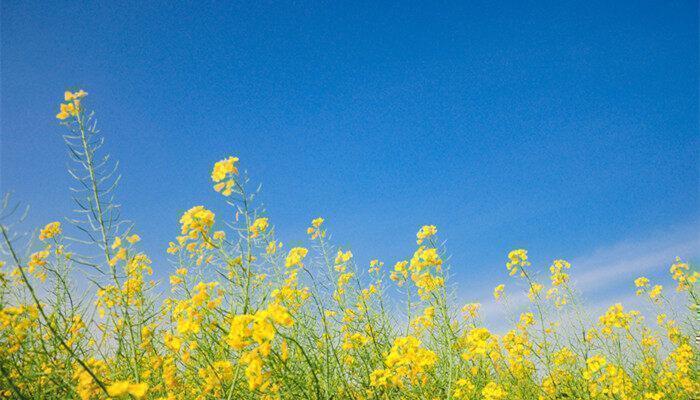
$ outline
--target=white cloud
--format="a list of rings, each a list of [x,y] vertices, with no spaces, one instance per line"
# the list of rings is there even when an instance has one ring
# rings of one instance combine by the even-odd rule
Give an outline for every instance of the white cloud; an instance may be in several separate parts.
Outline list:
[[[572,264],[578,272],[575,279],[577,287],[584,289],[591,285],[608,286],[618,283],[622,280],[629,281],[645,273],[662,269],[668,269],[677,255],[686,259],[697,255],[700,249],[700,236],[685,229],[669,234],[662,234],[643,241],[628,241],[609,247],[600,249],[587,256],[572,260]]]
[[[583,295],[588,311],[595,312],[615,302],[632,303],[627,305],[638,305],[634,298],[633,280],[641,275],[667,272],[677,255],[685,260],[700,256],[700,236],[697,232],[698,222],[690,225],[656,233],[644,239],[631,239],[597,249],[586,255],[576,257],[570,260],[572,267],[571,274],[573,285]],[[488,325],[497,330],[506,326],[508,316],[525,308],[528,300],[523,290],[512,290],[515,285],[515,281],[506,282],[506,292],[509,296],[508,301],[508,310],[504,310],[504,304],[495,301],[489,292],[482,294],[482,313]],[[667,282],[671,279],[666,275],[663,279]],[[621,291],[624,285],[628,291]]]

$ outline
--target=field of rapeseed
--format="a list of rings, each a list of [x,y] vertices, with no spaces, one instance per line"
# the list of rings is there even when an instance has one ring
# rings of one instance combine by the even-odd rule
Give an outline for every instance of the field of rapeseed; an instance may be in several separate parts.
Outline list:
[[[328,223],[317,217],[308,226],[308,246],[287,248],[275,234],[274,224],[256,206],[237,156],[214,162],[210,176],[212,187],[233,210],[222,218],[200,204],[192,207],[180,217],[181,228],[164,247],[173,265],[168,282],[154,282],[150,257],[139,248],[139,233],[121,219],[112,192],[118,181],[92,113],[85,106],[86,91],[66,92],[58,114],[73,167],[77,215],[44,225],[34,237],[14,231],[22,215],[6,201],[0,219],[0,398],[27,399],[447,399],[645,399],[699,399],[697,324],[699,308],[697,273],[683,260],[668,260],[676,288],[665,288],[639,276],[629,287],[648,302],[647,316],[614,303],[603,315],[590,316],[574,291],[575,267],[564,260],[555,260],[548,266],[531,266],[526,249],[515,249],[504,258],[504,274],[524,287],[530,303],[506,332],[493,332],[481,322],[480,303],[458,304],[450,294],[445,250],[437,241],[438,229],[430,224],[418,230],[413,255],[391,264],[376,260],[367,265],[355,264],[352,251],[329,244]],[[503,301],[512,285],[507,282],[494,288],[494,297]],[[678,290],[686,303],[668,299],[668,290]],[[63,234],[67,227],[81,234],[76,240]]]

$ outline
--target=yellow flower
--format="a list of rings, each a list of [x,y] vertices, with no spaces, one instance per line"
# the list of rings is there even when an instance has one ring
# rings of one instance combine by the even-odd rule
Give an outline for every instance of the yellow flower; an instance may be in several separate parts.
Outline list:
[[[107,391],[110,397],[119,397],[127,395],[130,395],[138,399],[140,399],[144,397],[148,390],[148,383],[132,383],[128,381],[117,381],[107,387]]]
[[[374,259],[370,261],[370,267],[368,270],[369,273],[377,273],[377,275],[380,271],[381,267],[383,267],[384,263],[376,259]]]
[[[677,290],[678,292],[687,291],[692,287],[697,280],[700,275],[696,270],[691,275],[689,265],[681,260],[678,256],[675,263],[670,267],[670,272],[674,280],[678,282]]]
[[[62,231],[60,222],[51,222],[46,225],[40,232],[39,239],[43,241],[54,237],[62,233]]]
[[[575,362],[577,357],[575,353],[568,348],[563,346],[559,351],[555,352],[553,356],[554,364],[558,366],[569,365],[573,365]]]
[[[169,279],[170,280],[170,284],[173,286],[177,285],[183,282],[183,279],[179,276],[175,275],[171,275]]]
[[[233,174],[238,174],[238,169],[236,163],[240,160],[236,157],[231,157],[216,162],[212,171],[211,177],[214,182],[219,182],[225,179],[228,175]]]
[[[307,234],[311,235],[311,239],[314,240],[320,236],[323,237],[324,233],[320,228],[324,221],[324,219],[320,217],[313,220],[312,221],[312,226],[308,228],[307,229]]]
[[[217,398],[223,397],[222,386],[234,379],[234,369],[232,363],[227,360],[222,360],[220,361],[216,361],[205,368],[199,369],[198,376],[204,380],[204,384],[202,390],[202,395],[197,398],[204,398],[206,394],[211,394]]]
[[[288,358],[288,353],[289,355],[287,341],[285,340],[283,340],[281,344],[280,353],[280,359],[281,357],[282,361],[286,361]]]
[[[346,265],[345,265],[353,256],[352,252],[350,251],[343,252],[339,249],[335,259],[335,269],[339,272],[344,272],[346,269]]]
[[[266,248],[266,254],[271,255],[276,253],[278,246],[278,244],[274,241],[270,241],[272,242],[269,242]]]
[[[534,302],[536,300],[537,296],[541,291],[543,289],[543,285],[535,282],[531,284],[528,294],[528,298],[529,300]]]
[[[461,310],[464,315],[465,313],[464,319],[470,318],[475,318],[478,316],[478,312],[481,307],[481,303],[467,303]]]
[[[214,189],[218,192],[225,196],[231,196],[235,182],[234,175],[238,175],[238,169],[236,165],[239,160],[237,157],[229,157],[215,163],[214,167],[211,174],[212,181],[215,182]]]
[[[134,244],[140,241],[141,239],[139,235],[138,234],[134,234],[132,235],[127,237],[126,239],[130,244]]]
[[[490,332],[487,328],[481,327],[477,327],[468,331],[461,340],[464,350],[461,356],[466,362],[476,358],[485,357],[495,360],[499,358],[500,354],[499,351],[498,338]]]
[[[494,288],[493,295],[496,300],[498,300],[502,297],[505,287],[505,285],[504,284],[500,284]]]
[[[645,287],[649,285],[649,279],[645,277],[640,277],[636,279],[635,279],[634,283],[636,287],[641,288],[641,287]]]
[[[434,326],[434,322],[435,308],[431,306],[424,308],[423,314],[417,317],[412,321],[411,320],[411,325],[418,335],[425,330]]]
[[[176,353],[180,351],[182,344],[182,339],[175,335],[166,332],[164,335],[164,343],[167,348]]]
[[[345,292],[344,288],[350,280],[354,275],[354,273],[350,272],[346,273],[342,273],[338,276],[337,283],[337,288],[334,294],[334,298],[339,301],[341,294],[342,296]]]
[[[302,262],[308,253],[308,249],[301,247],[293,247],[289,252],[286,258],[285,263],[285,267],[290,268],[296,266],[302,266],[303,264]]]
[[[398,286],[402,286],[405,282],[408,276],[408,271],[407,267],[408,263],[407,261],[401,261],[396,263],[393,270],[390,275],[390,280],[397,282]]]
[[[569,279],[569,275],[563,272],[564,269],[570,269],[570,263],[564,260],[555,260],[550,267],[552,285],[556,287],[561,286],[567,283]]]
[[[77,111],[73,103],[68,103],[70,104],[61,104],[60,107],[60,111],[56,116],[57,119],[64,120],[71,116],[77,115]]]
[[[482,395],[484,400],[499,400],[503,399],[507,396],[507,392],[498,384],[494,382],[489,382],[482,390]]]
[[[426,225],[422,227],[419,230],[416,235],[417,239],[417,243],[418,245],[422,244],[425,239],[436,234],[437,234],[437,229],[435,225]]]
[[[433,352],[427,349],[421,347],[421,341],[413,336],[395,338],[392,348],[386,356],[384,360],[385,369],[377,369],[370,374],[370,385],[376,387],[403,386],[405,380],[413,384],[419,383],[428,369],[432,368],[437,361],[437,355]]]
[[[601,332],[608,335],[612,333],[614,328],[628,329],[630,324],[634,318],[640,314],[636,311],[624,312],[624,307],[619,303],[611,306],[604,315],[599,318],[599,322],[602,327]]]
[[[269,226],[268,222],[268,218],[257,218],[250,227],[249,229],[250,233],[250,238],[255,238],[259,236],[259,234],[267,230],[268,226]]]
[[[508,256],[509,260],[506,264],[508,270],[510,275],[513,276],[518,272],[523,270],[523,268],[530,265],[528,261],[527,251],[523,249],[518,249],[510,252]]]
[[[413,256],[410,262],[409,268],[412,272],[417,273],[421,272],[434,266],[438,271],[442,264],[442,260],[438,254],[437,249],[433,248],[428,248],[421,246],[415,251]]]
[[[36,268],[45,266],[47,263],[47,259],[49,256],[49,250],[40,251],[30,254],[30,260],[28,263],[28,269],[30,273],[34,273]]]
[[[660,296],[663,289],[663,285],[655,285],[649,292],[649,296],[651,300],[658,301]]]
[[[599,355],[595,355],[590,357],[586,360],[587,371],[589,374],[593,374],[599,371],[607,365],[607,361],[606,361],[605,357]]]
[[[64,99],[65,101],[69,101],[82,98],[83,97],[87,96],[88,93],[81,89],[77,92],[73,93],[69,91],[65,91],[64,95]]]
[[[73,379],[77,381],[76,388],[75,388],[81,400],[89,400],[93,398],[97,398],[101,393],[100,388],[92,377],[90,373],[81,366],[77,366],[73,374]],[[103,361],[92,358],[88,358],[85,363],[91,370],[91,371],[99,376],[105,376],[107,373],[107,367]]]
[[[118,261],[122,260],[126,260],[127,256],[127,251],[124,247],[120,247],[116,254],[109,260],[109,264],[112,266],[116,265]]]
[[[313,220],[312,221],[312,226],[316,228],[319,228],[320,226],[324,221],[324,219],[320,217]]]
[[[169,245],[166,251],[167,251],[168,254],[175,254],[181,249],[173,242],[169,242]]]
[[[524,330],[527,327],[534,324],[534,314],[529,312],[527,313],[522,313],[519,320],[518,327],[519,328]]]
[[[67,90],[64,94],[64,98],[67,103],[60,104],[60,111],[55,117],[61,120],[64,120],[71,116],[77,116],[80,111],[80,106],[81,98],[86,96],[87,92],[80,90],[78,92],[72,93]]]
[[[469,398],[469,393],[475,389],[475,385],[467,379],[462,378],[455,381],[456,387],[453,394],[455,398],[460,399],[465,399]]]
[[[191,239],[196,239],[199,237],[207,234],[214,223],[215,216],[214,213],[206,209],[202,206],[195,206],[184,213],[180,220],[181,226],[181,234],[186,236]]]

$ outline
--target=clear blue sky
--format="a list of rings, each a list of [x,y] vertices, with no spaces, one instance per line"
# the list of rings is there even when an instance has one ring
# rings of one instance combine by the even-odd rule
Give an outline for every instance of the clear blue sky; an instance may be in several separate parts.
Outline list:
[[[309,219],[324,215],[338,244],[351,247],[362,261],[377,257],[390,264],[413,253],[415,231],[424,223],[436,224],[448,247],[462,296],[489,291],[492,283],[505,278],[504,260],[508,250],[524,246],[542,268],[553,258],[580,259],[596,270],[613,268],[594,258],[621,248],[657,261],[645,268],[667,268],[673,253],[696,258],[699,251],[698,3],[694,1],[467,2],[387,5],[382,2],[291,4],[277,2],[172,4],[168,2],[2,2],[0,189],[33,206],[29,222],[39,225],[70,213],[66,153],[54,115],[65,88],[85,88],[108,140],[107,148],[122,164],[123,181],[118,194],[126,216],[134,220],[153,258],[162,261],[166,242],[176,235],[180,213],[198,203],[222,212],[222,200],[212,192],[208,174],[213,162],[231,154],[239,156],[254,182],[263,184],[263,200],[284,241],[301,244]]]

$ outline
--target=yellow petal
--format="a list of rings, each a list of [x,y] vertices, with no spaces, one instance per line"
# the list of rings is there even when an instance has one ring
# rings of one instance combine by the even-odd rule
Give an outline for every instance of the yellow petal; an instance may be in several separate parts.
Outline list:
[[[129,394],[130,394],[138,399],[139,399],[143,398],[148,390],[148,384],[143,382],[141,383],[131,384],[129,388]]]
[[[107,392],[110,397],[117,397],[122,396],[128,392],[129,388],[129,381],[117,381],[107,387]]]

